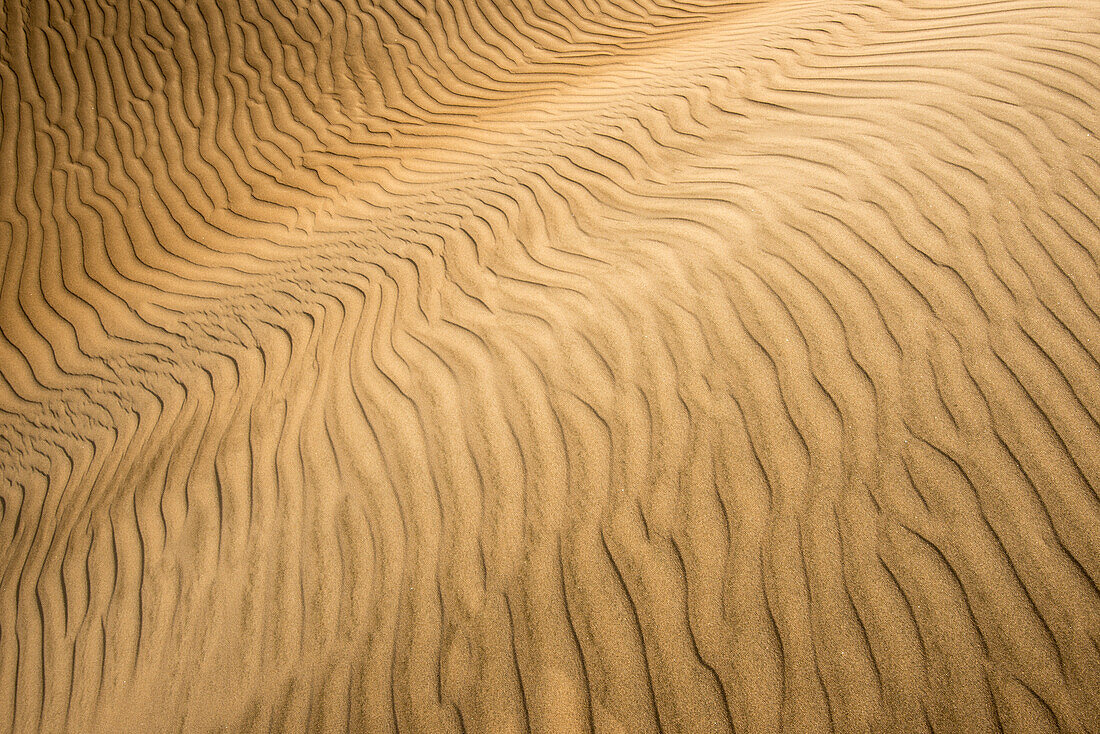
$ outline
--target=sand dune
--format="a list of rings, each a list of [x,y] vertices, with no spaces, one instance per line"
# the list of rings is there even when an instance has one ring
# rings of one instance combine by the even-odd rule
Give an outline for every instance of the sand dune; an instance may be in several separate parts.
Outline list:
[[[1100,732],[1100,3],[1090,0],[132,0],[10,0],[0,17],[0,732]]]

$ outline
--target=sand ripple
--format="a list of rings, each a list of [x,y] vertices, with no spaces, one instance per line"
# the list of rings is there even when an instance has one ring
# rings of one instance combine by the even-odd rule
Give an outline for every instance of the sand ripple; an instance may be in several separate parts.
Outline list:
[[[0,731],[31,732],[1100,732],[1100,5],[1094,0],[127,0],[10,0],[0,14]]]

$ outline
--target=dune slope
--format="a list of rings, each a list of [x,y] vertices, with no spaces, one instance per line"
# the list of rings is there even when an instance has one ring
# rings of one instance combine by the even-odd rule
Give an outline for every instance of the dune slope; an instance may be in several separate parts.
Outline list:
[[[0,732],[1100,732],[1100,4],[1091,0],[159,0],[7,0],[0,24]]]

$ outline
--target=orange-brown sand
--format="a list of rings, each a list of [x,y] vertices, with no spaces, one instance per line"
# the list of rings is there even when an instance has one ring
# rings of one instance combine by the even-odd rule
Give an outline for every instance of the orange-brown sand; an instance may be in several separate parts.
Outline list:
[[[0,24],[0,732],[284,732],[535,733],[1100,732],[1100,0],[7,0]]]

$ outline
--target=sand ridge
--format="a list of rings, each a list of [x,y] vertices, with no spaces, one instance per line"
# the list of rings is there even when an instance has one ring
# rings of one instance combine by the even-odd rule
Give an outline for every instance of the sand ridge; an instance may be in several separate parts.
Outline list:
[[[1090,0],[494,0],[130,0],[120,3],[10,0],[0,17],[0,731],[703,732],[1100,732],[1100,96],[1100,6]]]

